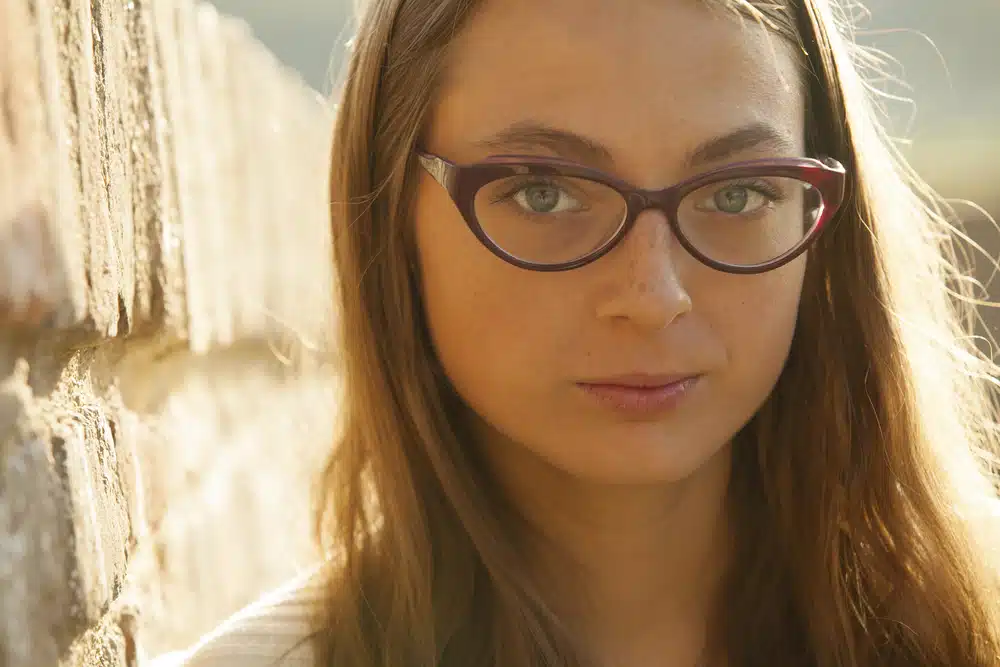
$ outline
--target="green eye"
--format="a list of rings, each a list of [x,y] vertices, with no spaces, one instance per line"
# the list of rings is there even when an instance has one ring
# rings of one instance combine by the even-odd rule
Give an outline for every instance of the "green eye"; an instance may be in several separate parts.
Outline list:
[[[714,197],[714,202],[717,209],[725,213],[736,214],[743,212],[748,204],[750,197],[750,192],[747,187],[737,186],[732,186],[719,191]]]
[[[550,186],[539,185],[535,186],[530,186],[524,189],[518,194],[517,198],[520,204],[535,213],[549,213],[556,209],[559,205],[562,198],[562,194],[560,190]]]

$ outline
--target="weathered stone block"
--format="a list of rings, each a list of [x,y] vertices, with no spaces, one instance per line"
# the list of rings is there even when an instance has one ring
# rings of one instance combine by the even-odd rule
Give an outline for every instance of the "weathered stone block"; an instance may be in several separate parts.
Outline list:
[[[151,417],[123,425],[123,436],[142,444],[139,458],[143,481],[145,533],[129,565],[143,614],[143,643],[151,654],[184,648],[217,623],[267,589],[298,573],[319,558],[311,539],[311,505],[314,475],[321,466],[336,424],[336,393],[332,375],[316,371],[304,374],[289,372],[263,346],[237,345],[224,352],[203,356],[174,355],[155,363],[142,362],[122,368],[122,392],[130,407]],[[147,393],[149,387],[168,387],[167,391]]]
[[[54,68],[56,39],[51,30],[39,30],[39,9],[48,10],[47,4],[37,6],[28,0],[6,0],[0,7],[0,320],[13,327],[33,327],[43,324],[68,324],[82,318],[86,299],[76,215],[72,208],[74,171],[69,164],[69,139],[55,119],[62,119],[52,94],[58,89]]]
[[[60,667],[141,667],[139,650],[135,640],[129,618],[119,613],[113,613],[102,619],[99,624],[89,630],[73,645],[65,659],[61,662]]]
[[[0,665],[7,667],[30,667],[53,664],[81,627],[73,621],[73,563],[70,519],[63,486],[52,450],[52,432],[36,404],[28,383],[28,364],[20,362],[12,375],[0,383]]]

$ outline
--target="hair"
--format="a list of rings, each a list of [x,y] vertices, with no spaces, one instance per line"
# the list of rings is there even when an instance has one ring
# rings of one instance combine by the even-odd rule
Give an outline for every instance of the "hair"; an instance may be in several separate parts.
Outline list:
[[[738,567],[728,574],[714,632],[731,665],[854,667],[987,666],[1000,656],[995,510],[992,363],[975,347],[972,284],[958,268],[960,231],[899,158],[878,121],[878,101],[862,77],[865,54],[852,43],[844,15],[826,0],[704,0],[760,22],[797,46],[807,91],[809,152],[837,157],[849,171],[849,193],[835,224],[811,250],[795,338],[783,373],[766,403],[734,440],[730,499]],[[479,3],[474,0],[370,0],[360,21],[337,114],[330,181],[343,371],[343,430],[322,476],[317,529],[330,558],[326,603],[317,618],[316,644],[323,667],[468,667],[472,665],[580,667],[589,663],[525,574],[488,476],[465,441],[457,400],[439,366],[425,325],[411,218],[417,166],[414,156],[452,39]]]

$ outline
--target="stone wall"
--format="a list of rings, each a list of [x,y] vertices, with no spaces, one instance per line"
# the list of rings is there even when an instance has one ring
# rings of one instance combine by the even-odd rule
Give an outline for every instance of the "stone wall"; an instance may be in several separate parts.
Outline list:
[[[322,332],[330,330],[330,246],[324,186],[331,119],[327,105],[255,43],[244,27],[188,0],[1,0],[0,5],[0,667],[121,667],[141,664],[144,655],[181,648],[260,592],[294,574],[314,559],[309,532],[310,476],[324,456],[335,425],[335,386]]]

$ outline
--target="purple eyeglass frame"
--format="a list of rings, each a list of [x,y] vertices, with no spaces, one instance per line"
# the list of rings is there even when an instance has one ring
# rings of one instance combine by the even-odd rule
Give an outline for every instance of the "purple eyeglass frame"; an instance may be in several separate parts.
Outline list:
[[[584,266],[607,254],[629,233],[640,213],[648,209],[658,209],[664,213],[677,240],[695,259],[716,270],[736,274],[753,274],[766,272],[783,266],[805,252],[819,237],[843,203],[846,184],[846,171],[842,164],[831,158],[784,158],[756,160],[736,163],[700,174],[664,189],[654,190],[640,189],[601,171],[566,160],[533,156],[495,156],[478,163],[460,165],[433,154],[418,151],[417,156],[421,165],[447,192],[473,234],[497,257],[515,266],[528,270],[546,272],[566,271]],[[627,205],[627,212],[617,231],[601,246],[578,259],[556,264],[545,264],[525,261],[504,251],[484,231],[475,214],[475,197],[481,188],[491,182],[508,177],[525,175],[562,176],[586,179],[612,188],[621,194]],[[696,189],[724,180],[758,177],[763,175],[792,178],[808,183],[818,190],[823,199],[823,211],[813,228],[796,246],[770,261],[752,265],[737,265],[716,261],[698,251],[683,234],[677,221],[677,211],[683,197]]]

